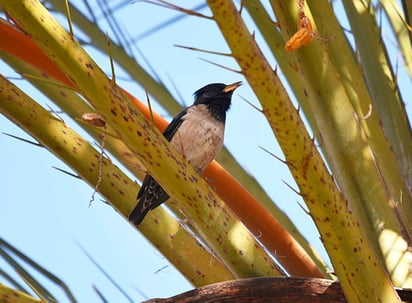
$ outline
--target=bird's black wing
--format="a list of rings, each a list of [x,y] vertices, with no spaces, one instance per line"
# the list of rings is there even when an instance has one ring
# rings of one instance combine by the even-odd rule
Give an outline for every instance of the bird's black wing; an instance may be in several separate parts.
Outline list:
[[[183,117],[187,114],[187,108],[186,108],[176,116],[172,120],[164,131],[163,134],[165,138],[169,141],[171,141],[171,140],[178,129],[181,125],[183,121]]]

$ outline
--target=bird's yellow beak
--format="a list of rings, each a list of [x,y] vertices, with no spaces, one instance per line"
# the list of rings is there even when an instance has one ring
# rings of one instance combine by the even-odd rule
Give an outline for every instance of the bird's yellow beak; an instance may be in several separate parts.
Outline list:
[[[242,82],[240,81],[238,82],[236,82],[228,85],[222,90],[224,93],[228,93],[233,91],[237,88],[242,85]]]

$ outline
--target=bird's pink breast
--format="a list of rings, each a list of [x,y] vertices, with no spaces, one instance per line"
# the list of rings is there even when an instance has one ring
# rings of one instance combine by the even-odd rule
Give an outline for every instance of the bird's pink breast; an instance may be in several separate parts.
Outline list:
[[[201,174],[204,170],[216,156],[223,146],[224,128],[224,123],[218,121],[212,117],[206,107],[207,106],[198,105],[194,108],[189,108],[187,113],[183,118],[183,122],[173,137],[171,141],[172,146]]]

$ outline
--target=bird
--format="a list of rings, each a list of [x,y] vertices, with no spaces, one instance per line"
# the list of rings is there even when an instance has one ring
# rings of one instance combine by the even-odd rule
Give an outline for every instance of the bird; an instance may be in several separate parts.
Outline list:
[[[171,143],[172,147],[190,163],[200,175],[201,175],[208,165],[212,162],[223,146],[224,132],[225,128],[226,114],[231,105],[232,93],[243,83],[240,81],[228,85],[221,83],[215,83],[209,84],[197,90],[194,94],[194,101],[193,105],[187,107],[175,116],[164,131],[163,136]],[[156,208],[169,199],[169,195],[150,174],[147,174],[137,195],[137,204],[128,217],[129,221],[137,226],[141,224],[148,212]]]

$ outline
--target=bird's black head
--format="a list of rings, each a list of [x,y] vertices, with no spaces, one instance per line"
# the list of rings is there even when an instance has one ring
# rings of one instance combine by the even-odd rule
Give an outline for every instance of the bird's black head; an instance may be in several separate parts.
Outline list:
[[[195,99],[194,105],[198,105],[202,104],[206,105],[209,111],[213,117],[222,122],[225,122],[226,114],[227,110],[230,108],[231,102],[231,98],[234,90],[242,84],[242,82],[237,82],[228,85],[221,83],[217,83],[209,84],[201,88],[194,93]]]

